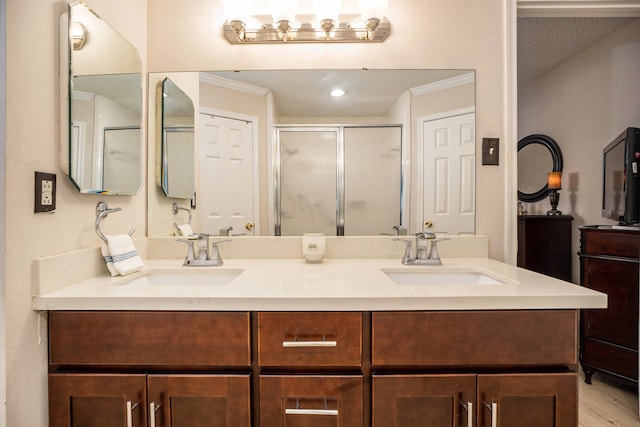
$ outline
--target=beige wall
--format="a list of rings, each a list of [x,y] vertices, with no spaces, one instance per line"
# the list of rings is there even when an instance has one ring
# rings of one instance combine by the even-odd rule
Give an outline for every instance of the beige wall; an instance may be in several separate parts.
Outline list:
[[[102,199],[123,211],[110,215],[104,225],[104,233],[137,227],[136,237],[145,237],[147,228],[147,192],[157,191],[153,170],[148,170],[141,195],[108,197],[78,194],[63,174],[59,164],[58,15],[67,9],[61,0],[41,0],[36,2],[12,1],[7,4],[7,50],[6,243],[5,291],[7,386],[7,426],[45,426],[47,417],[46,390],[47,353],[46,318],[31,310],[33,258],[99,245],[94,230],[95,204]],[[220,0],[196,0],[177,3],[172,0],[84,0],[104,19],[109,22],[140,51],[146,71],[159,72],[215,69],[286,68],[460,68],[476,70],[477,92],[477,137],[499,137],[504,148],[508,143],[504,134],[506,111],[505,75],[506,63],[506,0],[475,2],[464,0],[418,0],[392,1],[387,15],[392,23],[392,34],[386,42],[374,44],[231,46],[221,36]],[[477,167],[477,232],[489,236],[491,258],[504,259],[505,194],[495,190],[505,188],[505,161],[508,149],[501,149],[501,167]],[[33,171],[55,172],[58,176],[57,211],[53,214],[33,214]]]
[[[587,224],[610,224],[615,222],[601,218],[602,165],[602,149],[628,126],[640,127],[640,104],[638,100],[640,87],[640,17],[614,33],[537,79],[519,88],[518,100],[518,129],[519,139],[531,134],[540,133],[550,136],[557,142],[563,152],[564,168],[558,209],[574,217],[573,243],[572,254],[577,253],[579,246],[579,232],[577,227]],[[534,204],[526,204],[528,212],[534,214],[544,214],[550,208],[549,201],[545,200]],[[574,255],[573,281],[579,281],[578,257]]]
[[[98,245],[99,241],[94,231],[95,207],[99,200],[105,200],[112,206],[121,206],[122,212],[110,215],[105,224],[104,232],[126,230],[136,226],[136,237],[144,237],[146,230],[146,186],[138,197],[106,197],[77,194],[59,166],[59,103],[58,18],[66,9],[66,4],[58,0],[42,0],[37,2],[7,1],[7,40],[6,193],[6,246],[5,292],[7,387],[7,426],[47,426],[46,384],[47,356],[46,315],[38,315],[31,308],[33,258]],[[136,46],[144,60],[146,56],[146,0],[85,0],[93,9]],[[57,208],[54,214],[33,214],[34,171],[57,173]]]

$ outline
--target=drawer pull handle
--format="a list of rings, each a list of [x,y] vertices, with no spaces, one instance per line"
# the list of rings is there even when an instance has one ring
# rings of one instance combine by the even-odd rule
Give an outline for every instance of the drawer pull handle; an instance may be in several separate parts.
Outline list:
[[[486,404],[484,405],[491,413],[491,427],[497,427],[498,423],[498,404],[494,402],[490,405]]]
[[[159,410],[161,406],[160,404],[156,405],[155,402],[150,402],[149,407],[149,414],[150,412],[149,419],[149,427],[155,427],[156,425],[156,415],[155,413]]]
[[[288,408],[284,410],[286,415],[313,415],[334,416],[338,416],[338,410],[328,409],[292,409]]]
[[[285,347],[337,347],[337,341],[283,341],[282,346]]]
[[[132,415],[133,407],[132,402],[127,400],[126,405],[126,426],[128,427],[132,427],[133,423],[132,424],[133,413]]]
[[[467,402],[467,404],[462,404],[463,409],[467,412],[467,426],[469,427],[473,427],[473,403],[471,402]]]

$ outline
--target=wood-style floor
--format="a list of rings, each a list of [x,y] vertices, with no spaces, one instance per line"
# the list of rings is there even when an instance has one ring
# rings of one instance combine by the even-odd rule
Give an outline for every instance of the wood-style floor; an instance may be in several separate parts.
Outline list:
[[[614,378],[597,373],[593,376],[591,385],[586,384],[581,376],[579,383],[579,427],[601,427],[606,426],[627,427],[640,426],[640,419],[638,415],[638,392],[633,387]]]

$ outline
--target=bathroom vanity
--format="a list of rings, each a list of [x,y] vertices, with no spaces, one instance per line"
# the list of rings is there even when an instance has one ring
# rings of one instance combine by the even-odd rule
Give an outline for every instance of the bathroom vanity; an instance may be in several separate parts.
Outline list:
[[[179,270],[177,261],[151,261],[143,272],[124,278],[94,278],[35,297],[34,308],[49,311],[50,426],[100,425],[94,417],[120,420],[118,425],[149,426],[219,425],[224,426],[411,426],[415,425],[506,426],[577,426],[577,341],[578,309],[606,307],[606,295],[486,258],[445,259],[443,266],[403,266],[395,259],[332,259],[319,264],[306,264],[301,260],[228,260],[223,267]],[[176,272],[182,272],[183,282],[163,282],[168,276],[174,280]],[[210,286],[198,281],[207,276],[218,277]],[[411,274],[415,281],[408,284],[402,274]]]

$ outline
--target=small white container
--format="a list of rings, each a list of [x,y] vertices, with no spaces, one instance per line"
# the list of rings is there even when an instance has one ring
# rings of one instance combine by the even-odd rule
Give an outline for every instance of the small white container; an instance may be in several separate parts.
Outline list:
[[[302,238],[302,253],[304,258],[306,262],[311,263],[318,263],[322,262],[323,256],[325,252],[326,241],[324,234],[320,233],[305,233]]]

